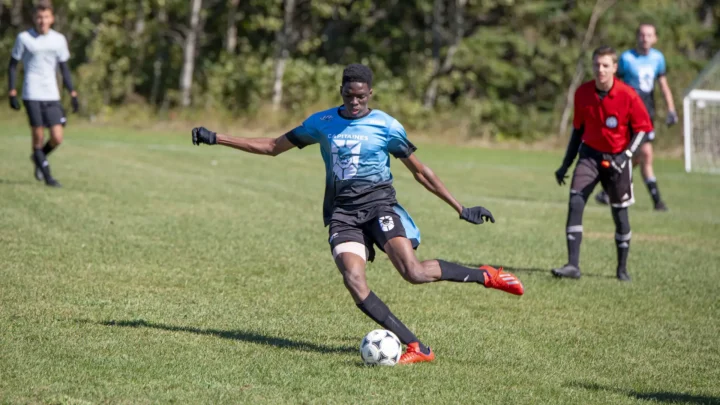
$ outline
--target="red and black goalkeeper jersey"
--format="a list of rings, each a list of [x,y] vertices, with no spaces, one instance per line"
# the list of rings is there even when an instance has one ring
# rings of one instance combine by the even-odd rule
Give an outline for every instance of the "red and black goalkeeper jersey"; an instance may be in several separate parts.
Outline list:
[[[606,96],[601,98],[597,93],[594,80],[582,84],[575,93],[574,106],[574,117],[573,124],[575,129],[584,129],[582,139],[585,144],[598,151],[605,153],[618,153],[627,148],[632,136],[632,132],[649,132],[653,129],[651,121],[645,106],[635,90],[616,78],[612,87]]]

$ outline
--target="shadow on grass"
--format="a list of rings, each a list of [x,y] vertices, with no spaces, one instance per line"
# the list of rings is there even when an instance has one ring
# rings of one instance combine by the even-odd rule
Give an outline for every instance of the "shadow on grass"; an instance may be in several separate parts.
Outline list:
[[[253,343],[272,346],[285,349],[290,349],[302,351],[309,351],[321,353],[350,353],[357,354],[358,350],[356,347],[344,346],[331,346],[264,335],[259,333],[239,330],[229,330],[203,329],[191,327],[177,326],[149,322],[141,319],[137,320],[124,320],[118,321],[112,320],[99,322],[100,325],[119,327],[150,328],[176,332],[185,332]]]
[[[670,403],[712,405],[720,405],[720,397],[715,397],[669,392],[639,392],[631,390],[626,390],[606,387],[596,384],[590,384],[574,382],[568,385],[572,387],[596,391],[607,391],[627,395],[641,400],[652,401],[663,403]]]
[[[509,266],[497,265],[491,264],[492,267],[498,268],[503,267],[503,270],[508,272],[521,274],[524,273],[533,273],[546,274],[549,276],[554,277],[551,273],[551,269],[537,268],[529,268]],[[587,273],[583,272],[581,277],[602,278],[615,279],[615,276],[598,274]],[[488,263],[478,264],[463,263],[464,267],[465,266],[476,268]]]
[[[32,181],[28,180],[22,180],[4,179],[0,179],[0,184],[13,185],[28,185],[33,183]]]

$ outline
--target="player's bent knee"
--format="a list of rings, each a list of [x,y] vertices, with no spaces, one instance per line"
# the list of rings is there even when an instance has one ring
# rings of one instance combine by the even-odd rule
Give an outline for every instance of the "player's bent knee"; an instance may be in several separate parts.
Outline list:
[[[642,163],[645,166],[652,166],[653,159],[653,155],[651,151],[650,153],[648,153],[643,156]]]
[[[426,282],[426,278],[424,273],[421,268],[417,268],[413,266],[404,273],[403,275],[406,281],[410,282],[412,284],[422,284]]]
[[[622,208],[612,208],[613,219],[615,223],[616,227],[616,234],[623,235],[630,234],[631,230],[628,213],[628,209],[626,207]]]
[[[349,268],[343,270],[342,275],[344,284],[353,297],[361,298],[367,295],[369,291],[363,267],[358,266]]]
[[[362,289],[366,284],[365,278],[363,274],[363,270],[354,268],[355,269],[346,269],[343,273],[343,278],[346,285],[349,289],[354,290]]]
[[[412,284],[421,284],[425,283],[429,281],[426,276],[424,269],[422,265],[418,260],[416,263],[402,262],[396,264],[396,267],[404,279]]]
[[[575,210],[583,210],[585,205],[586,204],[585,199],[582,194],[578,194],[572,193],[574,194],[571,194],[569,203],[570,209]]]
[[[50,135],[53,142],[56,146],[61,144],[63,141],[64,136],[61,125],[59,128],[54,128],[56,127],[51,128]]]

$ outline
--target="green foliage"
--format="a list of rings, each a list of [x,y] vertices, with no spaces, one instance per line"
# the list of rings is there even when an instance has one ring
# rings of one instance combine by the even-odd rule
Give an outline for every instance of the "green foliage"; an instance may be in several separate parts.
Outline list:
[[[240,0],[235,11],[237,47],[229,52],[226,48],[231,0],[204,0],[194,69],[193,109],[221,110],[238,117],[252,117],[270,103],[281,34],[286,31],[289,56],[284,74],[282,105],[288,116],[300,120],[310,107],[336,104],[340,72],[345,64],[359,61],[370,64],[376,74],[375,93],[377,106],[397,115],[409,129],[455,128],[469,135],[538,139],[555,130],[578,58],[586,58],[586,80],[590,77],[589,55],[581,55],[579,49],[596,0],[468,0],[458,15],[458,1],[442,0],[385,1],[361,0],[297,1],[287,30],[283,0]],[[190,22],[190,3],[182,0],[56,0],[57,28],[70,39],[73,69],[83,100],[83,113],[92,116],[128,102],[139,102],[161,110],[177,106],[180,77],[183,67],[183,48]],[[636,25],[643,20],[658,25],[659,47],[667,57],[670,83],[679,105],[680,95],[718,48],[720,8],[711,0],[643,0],[618,2],[600,20],[590,48],[607,43],[621,50],[634,46]],[[16,33],[32,24],[30,2],[25,0],[23,25],[11,26],[11,1],[0,2],[0,58],[7,59]],[[437,79],[437,92],[430,109],[423,107],[433,77]],[[439,70],[451,48],[456,49],[447,70]],[[434,8],[441,5],[442,21],[434,25]]]

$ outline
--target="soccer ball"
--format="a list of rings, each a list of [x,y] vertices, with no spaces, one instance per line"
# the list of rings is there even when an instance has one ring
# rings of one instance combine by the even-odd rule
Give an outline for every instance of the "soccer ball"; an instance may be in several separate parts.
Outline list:
[[[361,357],[366,365],[373,365],[394,366],[399,360],[402,353],[402,346],[397,336],[393,333],[387,330],[378,329],[372,331],[365,336],[362,341],[360,347],[360,351]]]

